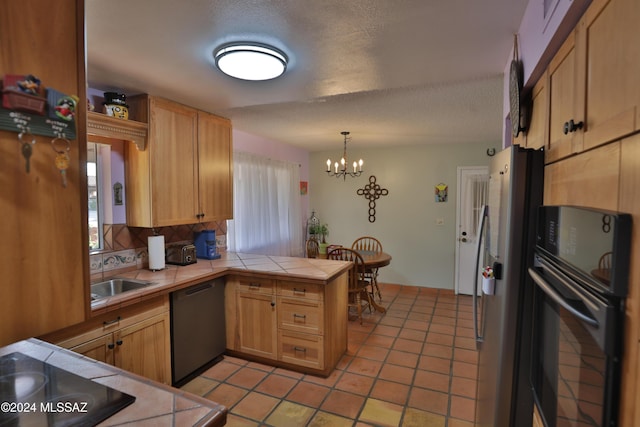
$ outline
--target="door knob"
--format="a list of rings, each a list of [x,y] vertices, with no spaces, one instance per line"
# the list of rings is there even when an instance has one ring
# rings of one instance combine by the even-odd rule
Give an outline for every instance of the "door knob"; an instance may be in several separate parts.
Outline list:
[[[458,239],[460,240],[459,241],[463,242],[467,242],[467,238],[466,237],[462,237]]]

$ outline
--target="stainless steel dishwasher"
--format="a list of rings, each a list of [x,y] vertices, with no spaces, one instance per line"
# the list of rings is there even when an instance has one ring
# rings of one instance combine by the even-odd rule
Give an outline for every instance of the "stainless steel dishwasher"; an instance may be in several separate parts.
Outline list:
[[[171,293],[171,331],[172,353],[172,385],[181,386],[206,369],[221,360],[226,347],[224,308],[224,279],[216,279]]]

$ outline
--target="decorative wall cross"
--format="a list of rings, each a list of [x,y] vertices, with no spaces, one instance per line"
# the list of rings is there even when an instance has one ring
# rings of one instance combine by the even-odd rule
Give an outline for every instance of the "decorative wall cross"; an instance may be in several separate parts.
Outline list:
[[[376,182],[376,177],[372,175],[369,178],[369,183],[363,188],[357,190],[357,195],[364,196],[369,202],[369,222],[375,222],[375,216],[376,200],[380,198],[381,196],[385,196],[389,194],[389,191],[380,187]]]

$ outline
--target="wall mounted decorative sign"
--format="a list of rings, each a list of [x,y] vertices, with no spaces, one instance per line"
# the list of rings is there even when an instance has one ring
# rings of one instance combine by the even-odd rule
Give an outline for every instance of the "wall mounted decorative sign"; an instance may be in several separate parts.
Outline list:
[[[376,200],[383,196],[389,195],[389,192],[387,189],[383,189],[380,185],[376,183],[376,177],[372,175],[369,178],[369,183],[363,188],[357,190],[357,194],[364,197],[368,200],[369,206],[369,222],[375,222],[375,216]]]
[[[439,203],[440,202],[447,202],[448,196],[448,185],[444,184],[445,183],[441,183],[435,186],[435,202]]]

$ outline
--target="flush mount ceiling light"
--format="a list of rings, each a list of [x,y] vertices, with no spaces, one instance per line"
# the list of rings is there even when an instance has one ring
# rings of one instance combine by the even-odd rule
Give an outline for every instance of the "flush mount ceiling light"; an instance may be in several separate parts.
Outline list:
[[[223,45],[216,49],[214,53],[216,65],[222,72],[232,77],[244,80],[260,81],[273,79],[280,76],[285,72],[288,61],[287,56],[281,51],[271,46],[257,43],[238,42]]]

